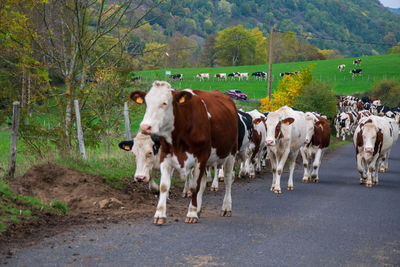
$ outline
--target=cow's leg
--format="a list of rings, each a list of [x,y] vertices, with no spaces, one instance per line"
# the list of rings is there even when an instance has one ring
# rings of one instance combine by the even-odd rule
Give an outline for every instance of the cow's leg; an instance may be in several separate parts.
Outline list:
[[[216,191],[220,190],[218,188],[218,169],[216,165],[214,165],[214,176],[212,184],[210,190],[212,191]],[[210,174],[211,172],[211,167],[209,170]]]
[[[224,198],[221,212],[221,216],[225,216],[229,217],[232,216],[232,206],[231,189],[233,174],[234,162],[235,158],[234,155],[230,155],[226,160],[225,167],[225,177],[224,181],[225,185],[225,194]]]
[[[218,171],[218,180],[222,182],[223,180],[224,182],[224,169],[222,165],[221,167]]]
[[[298,155],[299,151],[300,150],[298,150],[293,153],[290,153],[289,156],[290,163],[289,168],[289,177],[287,190],[291,191],[294,190],[293,178],[293,174],[296,162],[296,159]]]
[[[372,160],[368,165],[367,174],[366,187],[372,187],[372,177],[374,173],[376,168],[375,167],[376,164],[374,160]]]
[[[310,175],[309,174],[309,167],[308,169],[309,164],[309,160],[307,156],[306,150],[303,145],[303,147],[300,148],[300,152],[303,160],[304,174],[302,180],[303,183],[307,183],[309,179]]]
[[[366,167],[365,161],[360,152],[356,157],[357,161],[357,167],[360,174],[360,184],[364,184],[366,182],[365,180],[367,177],[365,169]]]
[[[154,216],[154,224],[159,225],[163,225],[166,221],[166,210],[167,200],[171,182],[171,174],[173,169],[171,165],[171,161],[170,158],[166,158],[160,165],[161,174],[160,185],[160,194],[158,203],[155,215]]]
[[[318,177],[319,172],[319,168],[321,164],[322,154],[323,156],[323,150],[319,148],[318,148],[315,154],[315,156],[313,164],[313,170],[311,176],[312,181],[316,183],[320,182],[319,181],[319,175]]]
[[[383,163],[380,162],[380,158],[378,158],[375,163],[375,169],[373,175],[372,173],[373,184],[378,185],[379,181],[378,180],[379,167],[381,163],[382,164],[384,163],[382,162]]]
[[[200,211],[201,207],[197,206],[199,205],[198,201],[200,197],[200,205],[201,203],[202,194],[203,192],[205,187],[206,181],[207,180],[202,177],[205,173],[205,168],[206,170],[205,164],[202,164],[198,163],[197,165],[196,163],[193,173],[193,180],[196,181],[196,188],[192,190],[192,197],[191,201],[189,205],[188,212],[186,216],[185,222],[188,223],[197,223],[198,219],[198,207]]]
[[[160,192],[159,191],[159,185],[155,182],[153,178],[150,178],[149,184],[149,188],[151,192],[156,193]]]
[[[270,160],[271,167],[273,178],[271,186],[270,191],[274,191],[276,182],[276,177],[277,161],[275,154],[270,151],[268,154],[268,156]]]
[[[385,173],[388,169],[388,162],[390,151],[390,150],[384,154],[382,158],[382,163],[380,164],[379,171],[383,173]]]
[[[282,193],[280,185],[280,179],[283,172],[283,169],[287,159],[290,151],[289,146],[282,154],[280,158],[279,157],[277,161],[276,176],[276,180],[275,184],[274,193],[279,194],[281,194]]]
[[[185,180],[185,183],[182,195],[182,197],[186,198],[190,198],[192,194],[191,189],[191,180],[192,182],[191,176],[190,174],[186,175],[180,172],[181,180]]]

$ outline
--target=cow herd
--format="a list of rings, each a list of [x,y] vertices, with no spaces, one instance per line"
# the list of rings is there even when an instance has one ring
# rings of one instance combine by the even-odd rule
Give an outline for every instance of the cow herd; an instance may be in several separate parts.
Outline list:
[[[267,158],[270,162],[273,178],[270,190],[278,195],[282,193],[280,180],[285,163],[289,163],[289,174],[287,190],[294,190],[293,173],[297,156],[301,153],[304,169],[303,182],[319,182],[318,173],[322,157],[330,142],[331,133],[329,120],[323,115],[312,112],[301,112],[285,106],[273,112],[263,113],[256,110],[248,112],[237,110],[235,104],[229,97],[218,91],[206,91],[187,89],[179,91],[172,88],[168,82],[156,80],[148,92],[138,90],[131,92],[130,99],[137,104],[146,104],[146,110],[140,126],[140,131],[133,140],[124,141],[119,144],[120,148],[133,153],[136,159],[136,172],[133,178],[139,182],[149,182],[150,189],[160,193],[154,219],[154,224],[161,225],[166,222],[167,199],[173,172],[185,182],[183,196],[191,198],[185,223],[197,223],[201,212],[202,196],[208,182],[212,181],[211,190],[218,191],[218,181],[223,180],[225,184],[225,193],[221,209],[221,216],[232,216],[231,186],[235,177],[234,167],[235,161],[239,168],[238,177],[248,176],[253,179]],[[390,148],[397,141],[398,125],[394,119],[375,116],[364,111],[363,117],[357,118],[358,124],[351,124],[346,129],[346,122],[350,117],[344,118],[342,113],[352,113],[344,109],[335,119],[335,125],[344,125],[343,133],[354,133],[354,137],[361,180],[368,186],[372,185],[371,176],[375,184],[378,182],[376,165],[381,162],[386,166]],[[151,175],[153,168],[161,171],[160,184],[155,183]],[[341,97],[339,102],[345,101],[345,97]]]
[[[353,75],[352,76],[354,79],[354,76],[361,76],[362,74],[362,69],[358,68],[354,69],[351,69],[349,73]],[[361,66],[362,59],[357,59],[352,62],[352,63],[354,66],[355,67]],[[337,69],[338,67],[339,71],[341,72],[345,70],[346,66],[345,64],[341,64],[342,65],[338,65]]]
[[[210,77],[213,77],[219,81],[236,80],[249,80],[250,77],[254,77],[256,81],[257,80],[267,80],[268,76],[266,72],[255,72],[250,75],[247,73],[235,72],[231,72],[233,73],[218,73],[213,76],[208,73],[200,73],[195,76],[195,78],[199,80],[199,81],[210,80]],[[182,75],[184,74],[174,74],[170,75],[170,80],[178,80],[182,81],[184,76]]]

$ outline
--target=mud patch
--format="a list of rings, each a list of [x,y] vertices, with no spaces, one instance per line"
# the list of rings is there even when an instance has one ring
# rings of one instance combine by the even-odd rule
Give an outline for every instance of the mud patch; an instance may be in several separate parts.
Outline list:
[[[32,213],[32,218],[24,218],[22,222],[11,226],[0,237],[0,241],[13,241],[24,240],[33,234],[37,234],[41,237],[51,236],[54,232],[59,232],[71,225],[79,225],[94,222],[100,223],[105,222],[112,222],[116,223],[122,220],[132,220],[140,218],[149,218],[149,224],[156,208],[158,197],[149,190],[147,183],[136,183],[131,179],[124,179],[122,189],[114,188],[104,183],[103,178],[99,176],[93,176],[53,163],[34,166],[22,176],[9,183],[11,190],[19,194],[38,198],[41,203],[51,204],[55,200],[62,201],[68,205],[68,215],[59,215],[42,210],[34,209]],[[183,218],[189,201],[180,197],[183,187],[179,184],[171,188],[169,199],[168,216],[170,218],[176,215]]]

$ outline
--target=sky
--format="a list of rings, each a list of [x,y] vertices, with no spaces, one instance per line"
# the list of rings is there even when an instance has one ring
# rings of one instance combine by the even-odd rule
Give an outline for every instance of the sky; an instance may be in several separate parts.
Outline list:
[[[379,0],[384,6],[394,8],[400,8],[400,0]]]

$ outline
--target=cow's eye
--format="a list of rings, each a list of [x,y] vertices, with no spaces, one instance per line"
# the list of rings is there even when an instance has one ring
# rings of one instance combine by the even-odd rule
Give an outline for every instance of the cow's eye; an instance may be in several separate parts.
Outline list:
[[[165,108],[167,105],[166,101],[165,103],[164,101],[161,105],[162,108]]]
[[[152,152],[148,152],[147,155],[147,157],[151,157],[153,153]]]

